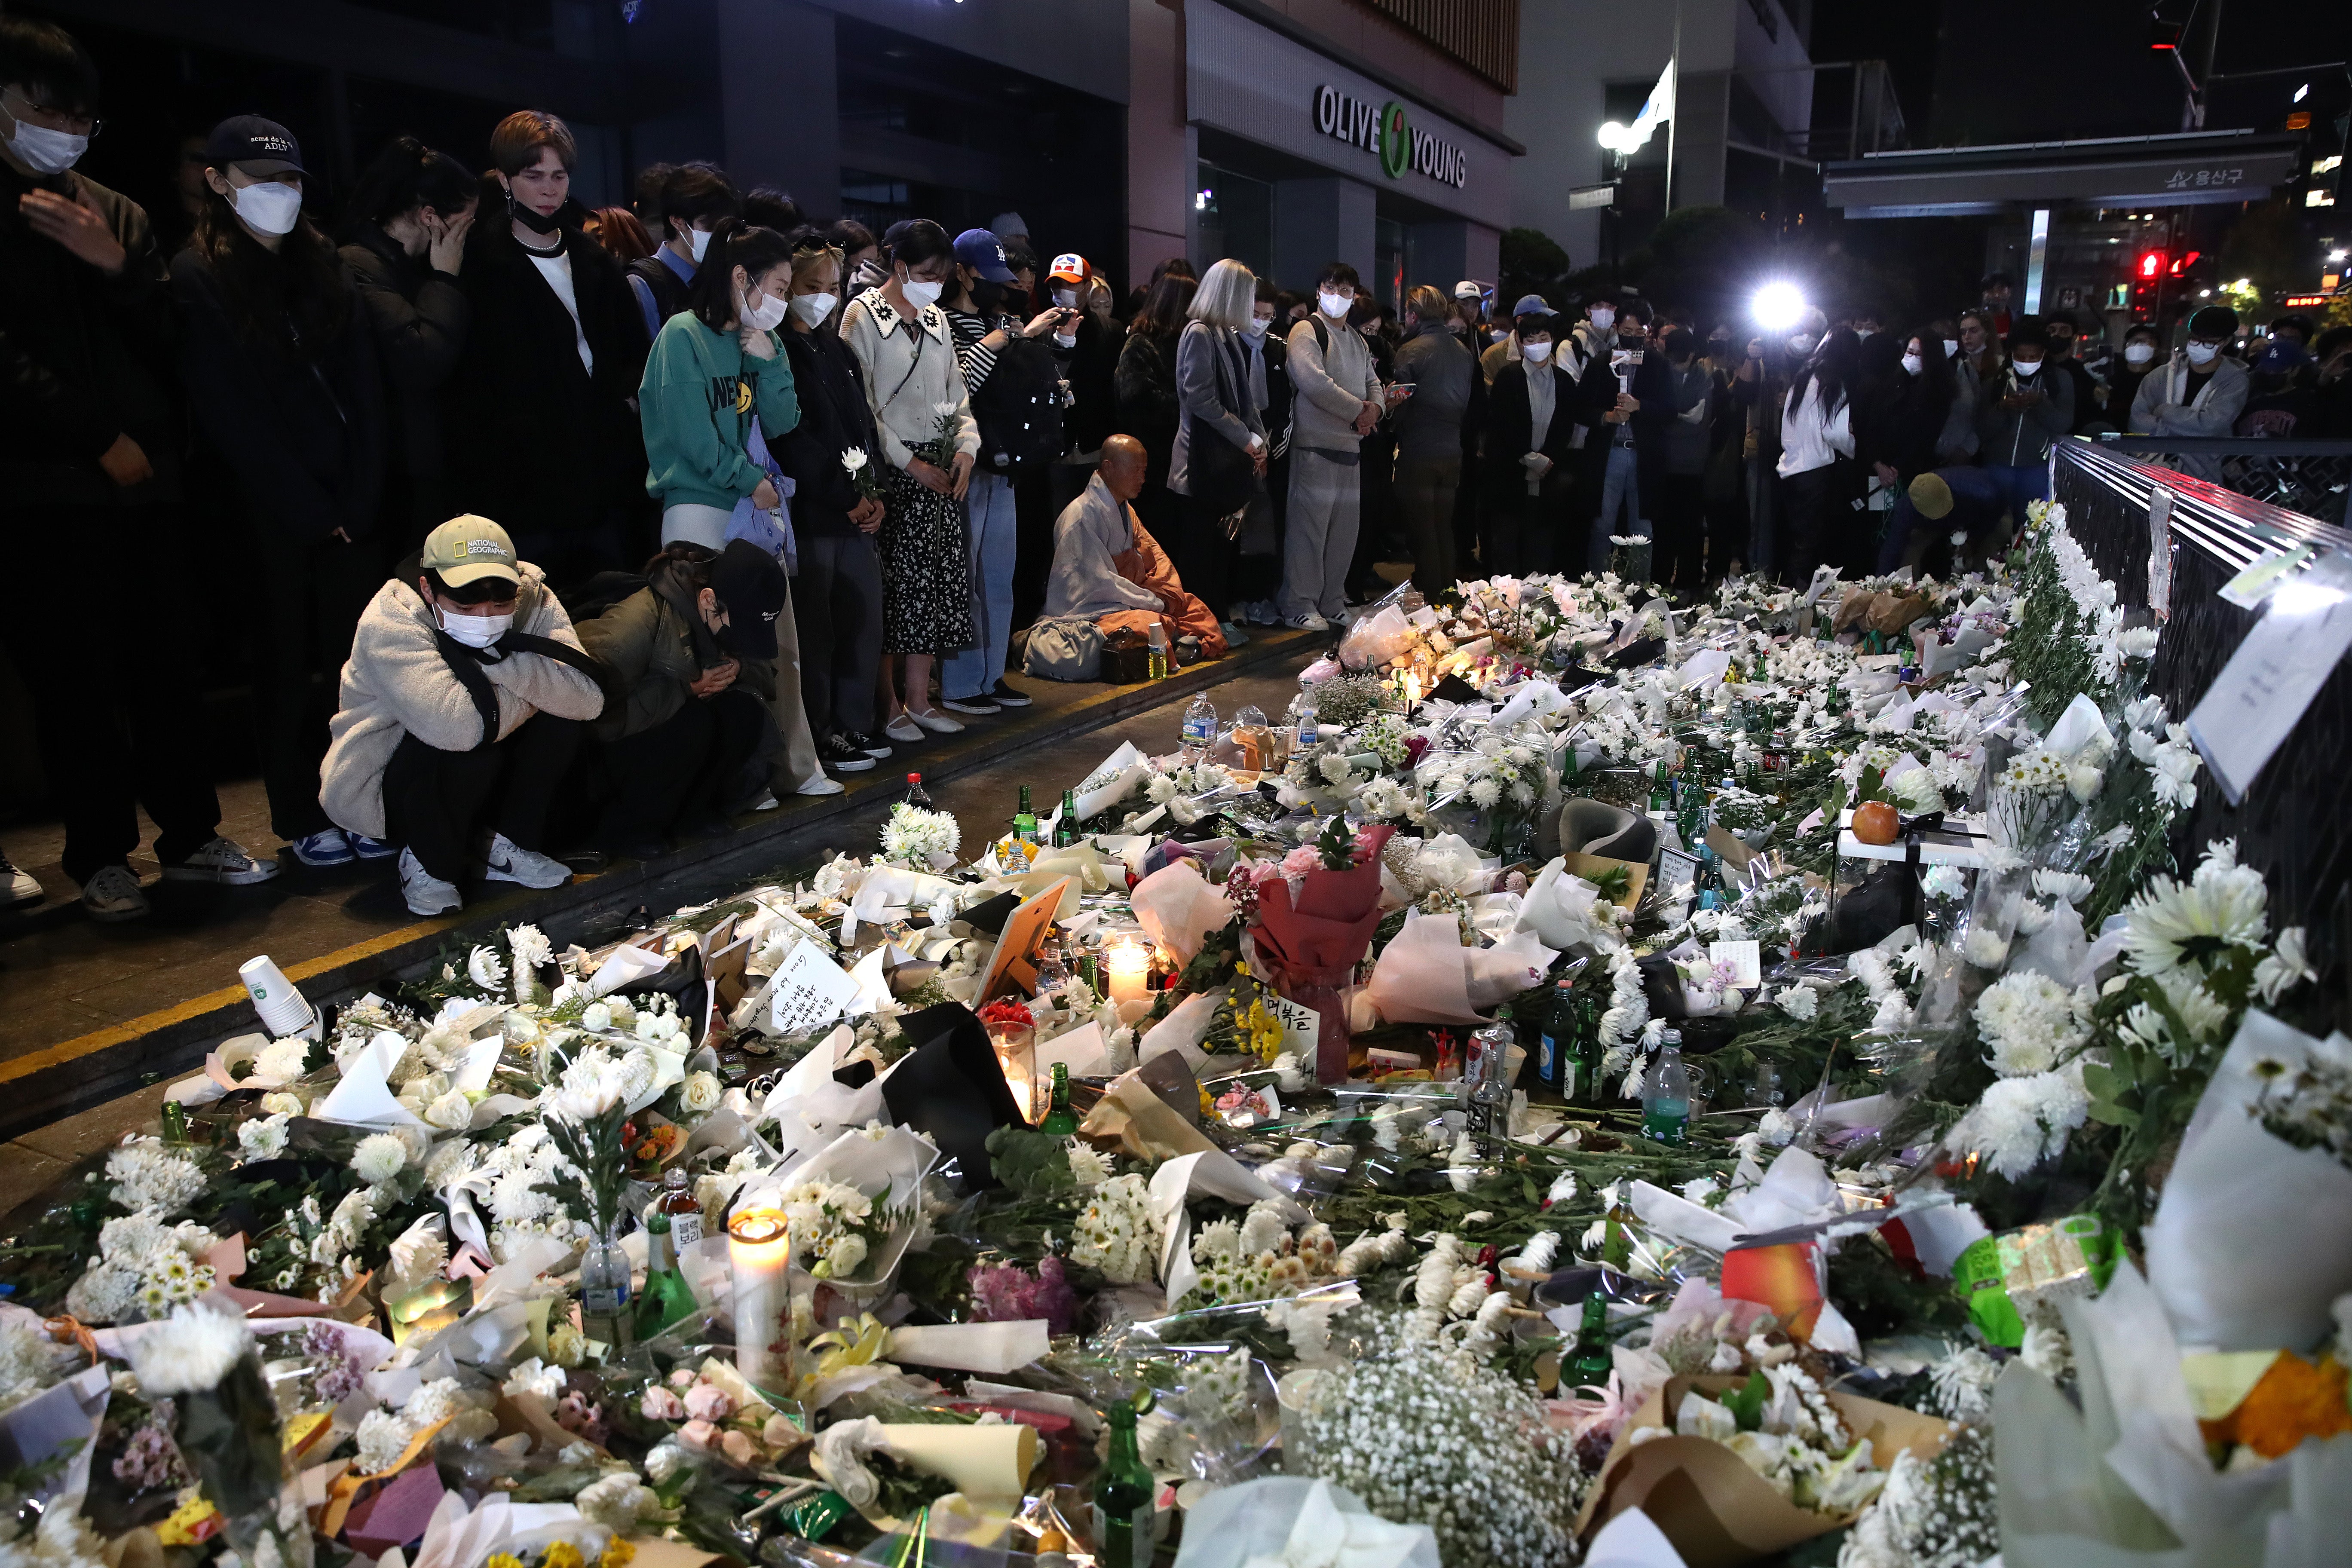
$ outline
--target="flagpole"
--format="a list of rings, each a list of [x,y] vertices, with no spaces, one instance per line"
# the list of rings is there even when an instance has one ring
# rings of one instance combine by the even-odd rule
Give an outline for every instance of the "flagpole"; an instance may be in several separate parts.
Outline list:
[[[1679,95],[1681,0],[1676,0],[1670,68],[1672,81],[1672,112],[1669,119],[1669,142],[1665,180],[1665,213],[1670,215],[1672,210],[1675,136],[1679,120]]]

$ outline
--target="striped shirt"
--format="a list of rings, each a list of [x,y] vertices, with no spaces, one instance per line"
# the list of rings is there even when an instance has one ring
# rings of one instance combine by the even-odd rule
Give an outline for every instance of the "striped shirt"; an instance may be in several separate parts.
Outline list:
[[[1002,331],[1009,338],[1019,334],[1020,327],[1009,315],[990,316],[942,307],[953,335],[959,364],[964,377],[968,395],[976,395],[994,367],[998,350],[982,346],[982,340],[992,332]]]

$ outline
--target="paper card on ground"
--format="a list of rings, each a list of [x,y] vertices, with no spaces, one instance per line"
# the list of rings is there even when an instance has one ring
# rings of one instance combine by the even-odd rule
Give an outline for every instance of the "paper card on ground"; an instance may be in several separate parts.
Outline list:
[[[793,950],[770,983],[770,1016],[772,1028],[785,1038],[806,1033],[837,1018],[861,998],[860,984],[814,942],[803,942]]]
[[[1717,964],[1728,963],[1734,966],[1734,984],[1742,988],[1753,988],[1760,985],[1760,942],[1753,939],[1739,941],[1716,941],[1710,943],[1710,962]]]
[[[1265,997],[1267,1006],[1283,1023],[1281,1048],[1295,1055],[1304,1063],[1313,1063],[1318,1045],[1321,1016],[1316,1009],[1268,992]]]
[[[2251,628],[2187,720],[2188,732],[2231,803],[2237,805],[2301,719],[2352,642],[2352,559],[2331,552],[2298,579],[2278,585],[2260,620]]]
[[[1097,1076],[1106,1064],[1105,1047],[1098,1024],[1089,1023],[1038,1044],[1035,1048],[1037,1070],[1049,1076],[1054,1065],[1066,1065],[1073,1077]]]

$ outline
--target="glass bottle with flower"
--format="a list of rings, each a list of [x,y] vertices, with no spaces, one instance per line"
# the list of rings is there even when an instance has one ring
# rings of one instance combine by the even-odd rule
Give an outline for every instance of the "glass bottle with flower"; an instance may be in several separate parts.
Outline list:
[[[1025,1121],[1034,1126],[1045,1112],[1035,1059],[1034,1016],[1027,1005],[1012,998],[999,998],[983,1005],[978,1015],[989,1036],[992,1047],[1009,1089]]]

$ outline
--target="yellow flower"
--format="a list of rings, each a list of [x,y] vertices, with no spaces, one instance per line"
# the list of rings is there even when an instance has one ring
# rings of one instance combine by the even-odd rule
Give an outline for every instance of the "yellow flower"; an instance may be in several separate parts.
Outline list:
[[[520,1560],[511,1553],[497,1552],[488,1557],[484,1563],[483,1568],[522,1568]]]
[[[616,1535],[606,1545],[599,1557],[597,1568],[626,1568],[637,1553],[632,1542]]]
[[[540,1568],[584,1568],[584,1557],[577,1547],[567,1542],[559,1540],[551,1543],[546,1549]]]

